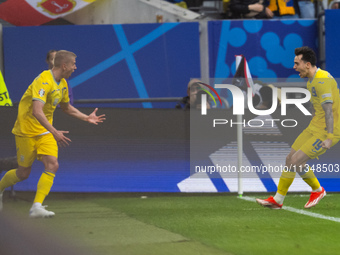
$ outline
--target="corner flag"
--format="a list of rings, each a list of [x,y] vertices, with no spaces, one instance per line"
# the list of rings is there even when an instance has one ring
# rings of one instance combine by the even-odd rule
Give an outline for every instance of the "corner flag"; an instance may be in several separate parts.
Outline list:
[[[247,87],[251,87],[254,92],[254,85],[251,74],[249,68],[246,58],[242,55],[236,55],[236,72],[233,78],[232,84],[233,84],[241,88],[242,90],[247,91]]]
[[[0,70],[0,106],[13,106],[11,99],[10,99],[8,91],[1,72]]]

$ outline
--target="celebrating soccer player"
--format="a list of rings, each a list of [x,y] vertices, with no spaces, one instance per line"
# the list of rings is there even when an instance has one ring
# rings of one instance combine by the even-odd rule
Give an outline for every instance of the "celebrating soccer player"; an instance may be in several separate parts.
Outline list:
[[[286,165],[287,171],[283,171],[279,181],[277,192],[274,197],[271,196],[266,199],[255,199],[260,205],[274,209],[280,209],[282,205],[289,188],[293,181],[297,172],[312,189],[311,195],[309,201],[305,204],[304,208],[310,208],[318,204],[321,199],[326,195],[326,191],[320,184],[313,171],[306,163],[309,159],[314,159],[324,153],[338,142],[340,137],[340,118],[339,91],[335,79],[326,71],[322,70],[316,66],[316,56],[313,50],[306,46],[295,49],[294,69],[298,72],[301,78],[308,78],[307,87],[311,94],[311,102],[313,106],[313,117],[309,125],[297,138],[293,144],[290,152],[286,159]]]
[[[8,171],[0,181],[0,211],[2,208],[2,196],[4,189],[28,178],[30,174],[32,165],[36,158],[43,162],[45,169],[38,182],[36,195],[32,206],[29,213],[30,217],[37,218],[54,216],[54,212],[46,210],[42,204],[52,187],[54,178],[59,166],[58,161],[58,146],[68,146],[71,141],[66,135],[68,131],[57,130],[53,125],[53,114],[58,104],[65,113],[79,119],[96,125],[104,120],[104,115],[96,116],[97,108],[89,115],[82,113],[69,103],[69,96],[67,83],[65,79],[69,78],[76,68],[76,55],[70,51],[61,50],[56,53],[53,68],[42,72],[32,83],[28,88],[21,99],[18,109],[18,116],[12,131],[15,136],[17,153],[18,168]]]

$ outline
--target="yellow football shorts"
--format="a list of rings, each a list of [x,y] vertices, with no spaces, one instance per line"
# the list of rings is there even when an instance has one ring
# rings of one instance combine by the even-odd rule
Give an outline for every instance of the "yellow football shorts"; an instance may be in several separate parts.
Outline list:
[[[35,159],[41,160],[41,155],[49,155],[58,158],[58,147],[56,141],[51,133],[43,135],[34,137],[25,137],[15,136],[17,152],[17,160],[19,165],[24,167],[28,167],[32,165]]]
[[[327,137],[327,133],[325,132],[313,132],[308,128],[306,128],[296,139],[292,146],[292,148],[296,151],[300,150],[304,152],[306,155],[312,159],[317,158],[321,155],[327,151],[327,149],[322,148],[321,144]],[[332,141],[332,145],[330,146],[334,146],[339,140],[340,139],[335,137]]]

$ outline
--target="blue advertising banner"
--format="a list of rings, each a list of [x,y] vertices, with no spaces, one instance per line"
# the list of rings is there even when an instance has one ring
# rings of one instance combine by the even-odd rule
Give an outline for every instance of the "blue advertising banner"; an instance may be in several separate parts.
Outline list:
[[[308,46],[317,51],[317,25],[315,20],[243,20],[234,21],[227,20],[223,21],[212,21],[208,22],[209,36],[210,78],[232,78],[235,73],[235,55],[244,55],[248,62],[253,78],[292,78],[299,77],[293,68],[294,49],[303,46]]]
[[[208,23],[209,37],[209,70],[211,78],[215,78],[217,83],[221,83],[226,78],[232,78],[236,71],[236,55],[244,55],[248,63],[251,74],[253,78],[265,79],[271,78],[272,82],[276,82],[278,78],[282,81],[289,78],[299,78],[298,73],[293,69],[295,53],[294,55],[294,49],[303,46],[308,46],[312,48],[317,52],[317,24],[315,20],[240,20],[235,21],[225,20],[223,21],[211,21]],[[227,100],[231,107],[233,103],[230,93],[224,96]]]
[[[338,9],[325,10],[325,30],[328,32],[325,34],[326,52],[326,69],[336,78],[340,78],[340,69],[339,71],[340,61],[339,45],[340,37],[339,31],[340,21],[340,10]]]
[[[64,49],[75,52],[77,56],[77,69],[68,82],[73,89],[74,99],[132,98],[173,97],[181,97],[186,96],[187,85],[190,79],[200,77],[199,30],[199,23],[165,23],[163,24],[137,24],[115,25],[57,26],[27,27],[5,27],[3,33],[5,80],[14,102],[18,102],[29,85],[38,74],[47,68],[45,61],[47,52],[52,49]],[[158,107],[174,107],[176,103],[170,103],[166,106],[158,103],[141,103],[130,106],[147,108]]]

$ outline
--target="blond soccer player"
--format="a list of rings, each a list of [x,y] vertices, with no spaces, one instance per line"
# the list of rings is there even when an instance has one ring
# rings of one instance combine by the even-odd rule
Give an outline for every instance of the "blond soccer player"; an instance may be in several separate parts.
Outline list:
[[[51,217],[55,215],[54,212],[46,210],[42,204],[49,193],[53,184],[54,178],[59,166],[58,161],[58,146],[67,147],[71,141],[66,135],[68,131],[57,130],[53,125],[53,115],[58,103],[63,111],[63,112],[71,116],[95,125],[99,123],[103,122],[105,115],[96,116],[97,108],[89,115],[84,114],[74,107],[69,103],[68,88],[66,80],[77,69],[76,64],[76,55],[70,51],[61,50],[56,53],[54,61],[54,67],[50,70],[43,71],[31,84],[26,91],[21,99],[18,109],[18,115],[12,132],[15,136],[17,152],[18,169],[9,170],[0,181],[0,211],[2,208],[2,196],[4,189],[28,178],[30,174],[33,162],[37,159],[42,161],[45,169],[40,178],[37,185],[37,189],[33,204],[29,212],[29,216],[35,218]]]
[[[310,208],[318,204],[321,199],[326,195],[326,191],[320,184],[313,171],[307,162],[311,159],[317,158],[324,153],[338,142],[340,137],[340,112],[339,91],[335,79],[326,71],[322,70],[316,66],[316,56],[313,50],[306,46],[299,48],[295,48],[294,68],[299,74],[300,78],[308,78],[307,87],[311,94],[311,102],[313,106],[313,117],[309,125],[297,138],[293,144],[290,152],[286,159],[286,167],[288,171],[284,171],[281,176],[279,182],[277,192],[274,197],[271,196],[266,199],[255,199],[260,205],[274,209],[278,209],[282,208],[283,202],[290,186],[294,179],[297,172],[312,189],[309,201],[305,204],[304,208]]]

